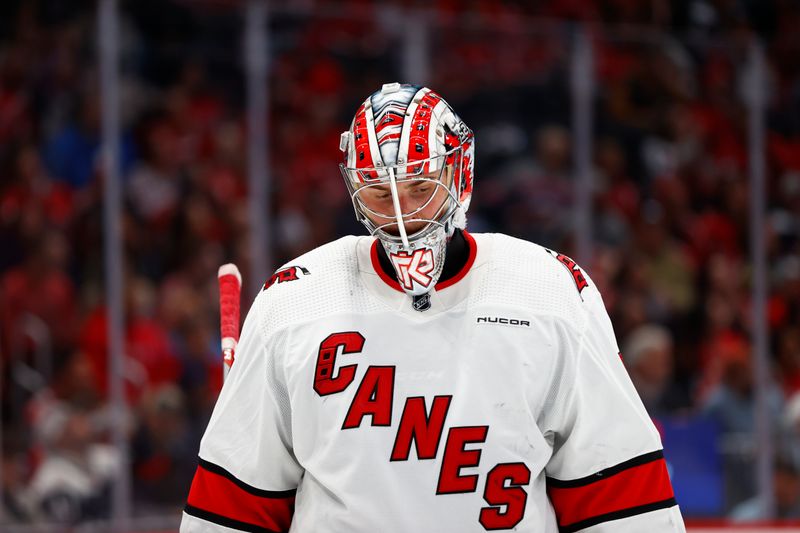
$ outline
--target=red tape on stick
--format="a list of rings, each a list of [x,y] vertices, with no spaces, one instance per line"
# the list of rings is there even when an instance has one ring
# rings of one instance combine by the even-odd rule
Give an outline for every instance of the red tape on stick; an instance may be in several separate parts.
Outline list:
[[[239,339],[240,317],[240,297],[242,281],[240,272],[234,263],[230,263],[220,266],[218,273],[218,279],[220,295],[220,321],[221,343],[224,365],[224,375],[226,376],[234,361],[236,347]]]

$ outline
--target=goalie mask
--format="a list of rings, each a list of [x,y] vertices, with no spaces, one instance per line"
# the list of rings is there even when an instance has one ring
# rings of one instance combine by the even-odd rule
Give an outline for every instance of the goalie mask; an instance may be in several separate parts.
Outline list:
[[[340,167],[351,197],[357,218],[381,241],[395,270],[400,285],[409,295],[418,297],[431,291],[438,280],[443,268],[447,243],[456,228],[464,229],[472,191],[474,160],[474,146],[473,133],[438,94],[425,87],[394,83],[386,85],[366,99],[357,111],[349,130],[341,134],[340,148],[345,154],[345,162]]]

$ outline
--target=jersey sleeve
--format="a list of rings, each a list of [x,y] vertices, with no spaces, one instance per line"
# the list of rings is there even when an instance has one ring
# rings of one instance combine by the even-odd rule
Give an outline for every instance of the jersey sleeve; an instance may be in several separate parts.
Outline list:
[[[181,533],[198,533],[229,531],[285,532],[289,530],[294,510],[295,494],[302,472],[292,452],[291,416],[287,391],[279,362],[282,349],[279,340],[266,342],[260,324],[257,299],[244,324],[234,363],[221,391],[200,446],[198,465],[189,493],[180,528]]]
[[[621,360],[611,324],[599,293],[590,282],[582,292],[585,320],[581,332],[571,325],[564,324],[560,331],[562,351],[555,369],[546,407],[545,435],[552,441],[553,453],[546,467],[548,495],[556,515],[560,532],[668,533],[685,532],[685,527],[673,493],[658,433],[641,402]]]

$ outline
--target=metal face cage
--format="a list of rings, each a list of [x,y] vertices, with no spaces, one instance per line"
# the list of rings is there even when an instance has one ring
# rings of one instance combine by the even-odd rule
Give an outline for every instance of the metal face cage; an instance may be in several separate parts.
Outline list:
[[[461,147],[457,147],[444,154],[406,164],[361,168],[350,168],[340,165],[358,220],[364,224],[372,234],[385,240],[400,242],[407,248],[413,247],[412,243],[424,237],[437,227],[443,227],[460,205],[457,187],[459,183],[457,164],[460,159]]]

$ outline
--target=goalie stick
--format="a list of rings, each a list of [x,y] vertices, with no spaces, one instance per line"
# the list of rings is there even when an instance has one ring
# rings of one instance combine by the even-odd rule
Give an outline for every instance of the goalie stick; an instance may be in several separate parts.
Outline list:
[[[228,374],[233,363],[240,332],[240,297],[242,282],[241,275],[236,265],[231,263],[220,266],[218,273],[220,316],[221,347],[223,358],[223,379],[227,378]]]

